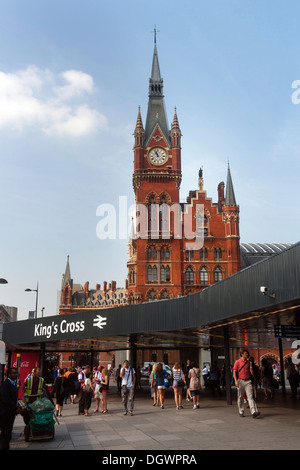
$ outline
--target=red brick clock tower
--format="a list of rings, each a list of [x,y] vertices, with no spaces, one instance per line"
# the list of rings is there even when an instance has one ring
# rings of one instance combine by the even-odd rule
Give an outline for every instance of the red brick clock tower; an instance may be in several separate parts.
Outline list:
[[[181,149],[180,145],[181,135],[175,108],[173,120],[170,131],[165,108],[163,90],[163,81],[161,77],[158,59],[156,42],[155,40],[151,75],[149,82],[149,98],[146,122],[144,129],[139,108],[135,130],[133,187],[135,192],[136,205],[144,209],[143,214],[138,211],[137,231],[142,236],[133,237],[129,244],[129,258],[128,262],[129,300],[133,303],[166,298],[177,297],[181,292],[181,250],[182,240],[174,239],[174,215],[168,220],[170,208],[173,204],[179,204],[179,191],[181,180]]]
[[[179,192],[181,181],[181,133],[175,108],[172,124],[169,129],[164,101],[163,88],[155,39],[151,76],[149,80],[149,95],[147,115],[144,128],[139,108],[134,135],[134,159],[133,186],[135,194],[137,221],[129,243],[128,270],[128,303],[135,303],[172,298],[198,291],[235,273],[240,270],[239,223],[239,207],[236,203],[229,165],[227,174],[226,191],[224,181],[218,184],[218,202],[214,203],[204,190],[203,177],[203,169],[199,170],[198,189],[190,191],[185,203],[180,203]],[[195,240],[191,238],[190,234],[195,234]],[[194,243],[196,239],[200,242]]]

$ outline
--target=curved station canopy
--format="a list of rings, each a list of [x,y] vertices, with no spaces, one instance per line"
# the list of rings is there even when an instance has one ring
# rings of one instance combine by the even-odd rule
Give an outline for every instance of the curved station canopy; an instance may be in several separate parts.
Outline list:
[[[2,340],[17,350],[39,350],[42,342],[46,351],[111,351],[128,349],[133,345],[138,349],[162,348],[167,349],[223,347],[224,329],[226,326],[230,347],[267,348],[277,347],[278,325],[291,326],[292,333],[281,335],[284,347],[290,348],[292,339],[300,337],[300,242],[283,250],[279,250],[271,256],[250,266],[235,274],[199,292],[178,298],[117,307],[113,308],[97,309],[66,315],[58,315],[3,324]]]

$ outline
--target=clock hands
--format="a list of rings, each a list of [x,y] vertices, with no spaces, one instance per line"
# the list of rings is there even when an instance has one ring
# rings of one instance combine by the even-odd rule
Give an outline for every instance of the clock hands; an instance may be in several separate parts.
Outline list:
[[[149,157],[153,164],[160,165],[164,164],[167,159],[165,152],[161,149],[157,148],[151,151]]]

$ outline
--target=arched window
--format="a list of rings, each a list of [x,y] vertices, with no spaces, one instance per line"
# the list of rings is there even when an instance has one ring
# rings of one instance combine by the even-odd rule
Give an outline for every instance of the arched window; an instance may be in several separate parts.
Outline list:
[[[160,298],[163,299],[169,299],[170,297],[169,293],[167,293],[169,292],[165,290],[161,293]]]
[[[162,265],[160,269],[160,281],[163,282],[170,281],[170,267],[168,266],[164,266]]]
[[[191,267],[188,267],[186,270],[185,274],[185,278],[186,284],[194,284],[194,273]]]
[[[150,282],[157,281],[157,267],[155,266],[148,266],[147,271],[147,282]]]
[[[208,273],[205,267],[202,267],[200,271],[200,284],[203,285],[208,285]]]
[[[220,248],[214,248],[214,259],[217,260],[222,259],[222,249]]]
[[[151,290],[147,295],[147,299],[149,302],[154,301],[157,299],[157,296],[155,291],[153,290]]]
[[[208,257],[208,252],[207,248],[201,248],[200,251],[200,259],[203,260],[207,259]]]
[[[154,197],[151,197],[148,207],[148,230],[151,231],[156,231],[157,229],[157,213],[156,215],[157,208],[157,204],[156,206]]]
[[[169,207],[167,204],[166,198],[164,197],[163,196],[160,202],[160,230],[165,234],[169,233]]]
[[[192,250],[186,250],[185,253],[185,257],[186,261],[192,261],[194,258],[194,251]]]
[[[222,278],[223,278],[221,269],[218,267],[217,267],[214,272],[214,282],[217,282],[222,280]]]
[[[199,236],[203,235],[204,237],[208,236],[208,219],[206,215],[202,216],[203,215],[199,212],[196,216],[196,230],[197,236]]]

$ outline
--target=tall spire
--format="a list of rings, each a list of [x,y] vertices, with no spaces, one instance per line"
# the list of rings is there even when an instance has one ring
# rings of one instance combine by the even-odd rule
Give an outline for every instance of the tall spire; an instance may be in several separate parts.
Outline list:
[[[144,134],[145,134],[143,126],[141,114],[140,109],[140,105],[138,109],[138,114],[136,124],[135,131],[134,129],[135,142],[134,147],[139,147],[143,146],[144,140]]]
[[[226,187],[225,206],[230,206],[228,205],[235,206],[236,206],[236,201],[233,186],[230,169],[229,162],[228,163],[227,180]]]
[[[159,63],[156,42],[154,45],[154,50],[152,62],[151,79],[150,77],[149,85],[152,84],[156,84],[161,86],[155,91],[162,94],[163,81],[161,77]],[[152,94],[152,88],[151,90],[149,86],[149,95]]]
[[[63,277],[62,285],[62,289],[63,289],[68,281],[70,283],[70,286],[72,282],[70,269],[69,258],[69,254],[67,257],[67,261],[65,273]]]
[[[174,115],[173,120],[171,125],[171,129],[170,133],[172,146],[175,147],[180,147],[181,138],[182,134],[179,125],[178,120],[176,106],[174,110]]]
[[[151,76],[149,79],[149,96],[147,116],[145,126],[145,143],[146,143],[157,123],[159,125],[168,143],[170,143],[169,128],[165,108],[163,90],[163,80],[161,76],[158,58],[157,48],[156,41],[156,27],[154,30],[154,49],[152,63]]]

